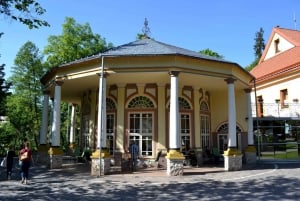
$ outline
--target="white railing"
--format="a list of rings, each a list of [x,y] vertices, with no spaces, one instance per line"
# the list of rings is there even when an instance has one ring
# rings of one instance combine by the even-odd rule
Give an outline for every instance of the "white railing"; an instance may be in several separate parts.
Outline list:
[[[266,117],[298,117],[296,118],[300,117],[300,103],[289,103],[284,105],[284,107],[282,107],[280,103],[263,103],[263,116]],[[256,108],[256,104],[253,103],[252,106],[252,115],[253,117],[257,117]]]

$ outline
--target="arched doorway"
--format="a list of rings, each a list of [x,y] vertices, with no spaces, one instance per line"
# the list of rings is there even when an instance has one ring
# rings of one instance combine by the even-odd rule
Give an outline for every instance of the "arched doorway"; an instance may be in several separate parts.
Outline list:
[[[217,130],[217,143],[218,149],[221,155],[222,154],[223,154],[226,149],[227,151],[228,145],[228,123],[226,122],[219,126]],[[236,129],[237,148],[240,149],[242,146],[242,140],[241,136],[242,130],[237,124]]]

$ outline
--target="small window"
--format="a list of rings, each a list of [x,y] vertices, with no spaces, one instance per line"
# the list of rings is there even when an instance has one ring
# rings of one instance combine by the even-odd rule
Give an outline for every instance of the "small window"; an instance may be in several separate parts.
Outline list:
[[[258,113],[258,117],[263,117],[264,116],[263,113],[264,108],[263,107],[263,97],[262,96],[258,96],[257,99],[257,107],[258,105],[257,109]]]
[[[280,100],[281,108],[287,108],[288,106],[288,90],[286,89],[284,89],[280,91]]]
[[[279,41],[280,43],[279,39],[277,39],[274,41],[275,53],[276,53],[280,52],[279,45]]]

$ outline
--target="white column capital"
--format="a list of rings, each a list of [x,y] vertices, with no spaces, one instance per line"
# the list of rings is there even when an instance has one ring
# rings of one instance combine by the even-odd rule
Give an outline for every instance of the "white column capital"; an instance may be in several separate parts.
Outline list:
[[[64,82],[60,80],[56,80],[55,83],[56,86],[62,86]]]
[[[180,72],[178,71],[169,71],[169,75],[172,77],[177,77],[178,76]]]
[[[227,84],[233,84],[236,80],[237,79],[231,78],[227,78],[223,81],[227,82]]]
[[[103,72],[103,78],[107,78],[109,75],[107,72]],[[101,73],[97,73],[97,74],[101,79],[102,75]]]

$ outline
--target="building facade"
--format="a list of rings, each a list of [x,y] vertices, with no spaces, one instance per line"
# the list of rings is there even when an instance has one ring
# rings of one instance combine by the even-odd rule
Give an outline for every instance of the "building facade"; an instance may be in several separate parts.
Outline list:
[[[286,152],[286,158],[288,158],[288,152],[297,152],[296,156],[299,158],[300,126],[299,116],[300,112],[300,105],[299,101],[300,97],[299,89],[300,83],[300,33],[298,30],[294,30],[276,27],[272,30],[264,51],[257,66],[252,69],[251,73],[255,76],[256,80],[252,96],[252,101],[256,101],[256,103],[253,102],[253,111],[255,131],[262,139],[259,141],[266,145],[270,144],[275,154],[275,147],[278,146],[290,147],[290,149],[284,148]],[[289,146],[285,145],[289,142]]]
[[[41,79],[45,92],[45,99],[53,98],[54,108],[52,113],[51,140],[52,151],[49,156],[61,155],[60,148],[60,101],[68,102],[81,108],[80,142],[75,142],[71,132],[70,143],[78,143],[82,147],[94,150],[93,157],[98,158],[96,151],[100,147],[106,150],[106,157],[122,158],[128,152],[131,142],[137,142],[139,147],[139,155],[145,159],[155,159],[159,151],[166,152],[168,160],[172,162],[172,158],[180,160],[191,150],[195,150],[200,154],[204,148],[217,148],[220,153],[229,156],[238,155],[242,156],[248,146],[253,144],[253,134],[248,127],[252,117],[250,95],[253,76],[235,63],[203,55],[199,53],[146,38],[119,46],[101,54],[79,60],[53,68]],[[232,169],[241,168],[241,161],[235,163],[225,159],[225,169]],[[41,144],[47,144],[46,135],[46,126],[41,131]],[[49,103],[45,100],[45,107]],[[47,117],[45,112],[44,123]]]

